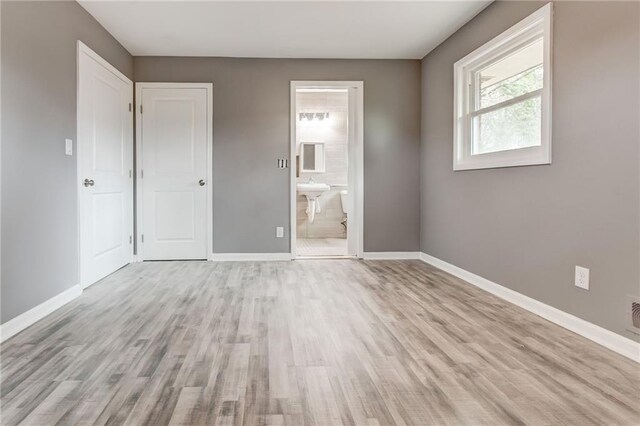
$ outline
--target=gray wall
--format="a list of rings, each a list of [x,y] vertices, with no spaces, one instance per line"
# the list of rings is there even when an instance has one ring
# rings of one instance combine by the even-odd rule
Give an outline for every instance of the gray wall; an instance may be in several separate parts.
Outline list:
[[[638,339],[626,330],[625,305],[627,295],[640,295],[639,162],[640,128],[640,50],[640,4],[604,2],[555,2],[553,61],[553,165],[452,172],[453,63],[543,5],[530,2],[497,2],[490,6],[422,60],[422,160],[421,245],[422,251],[622,335]],[[591,269],[591,290],[587,292],[573,286],[575,264]]]
[[[2,255],[1,318],[3,323],[60,293],[78,283],[76,176],[76,156],[64,156],[64,139],[70,138],[76,141],[76,40],[80,39],[128,76],[133,74],[132,56],[76,2],[2,2],[1,6],[2,140],[2,174],[1,251]]]
[[[365,188],[364,245],[366,251],[415,251],[419,249],[420,205],[419,159],[420,147],[420,62],[413,60],[328,60],[137,57],[134,61],[135,82],[212,82],[214,86],[213,117],[214,252],[226,253],[257,252],[289,252],[290,209],[289,204],[289,170],[276,169],[276,158],[290,156],[290,80],[364,80],[364,181]],[[275,226],[285,226],[285,239],[275,239]]]

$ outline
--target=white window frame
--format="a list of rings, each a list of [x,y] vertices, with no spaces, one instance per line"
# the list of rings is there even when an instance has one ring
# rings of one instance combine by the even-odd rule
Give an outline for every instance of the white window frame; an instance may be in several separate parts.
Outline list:
[[[454,64],[454,129],[453,170],[465,170],[551,164],[552,74],[552,2],[543,7],[460,60]],[[474,104],[471,79],[477,70],[483,68],[488,64],[521,48],[525,44],[541,37],[543,41],[543,88],[500,104],[497,108],[491,107],[481,109],[484,113],[504,107],[535,96],[540,95],[542,104],[541,145],[517,149],[472,155],[471,150],[472,138],[471,133],[473,118],[478,111],[473,108]]]

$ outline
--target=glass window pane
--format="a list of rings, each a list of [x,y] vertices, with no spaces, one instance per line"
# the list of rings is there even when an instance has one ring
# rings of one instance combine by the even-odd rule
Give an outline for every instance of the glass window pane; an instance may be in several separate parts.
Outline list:
[[[537,96],[518,103],[474,117],[473,122],[473,129],[474,135],[472,145],[472,155],[510,150],[541,145],[541,97]]]
[[[539,39],[531,44],[492,64],[480,71],[476,74],[479,84],[479,109],[488,107],[542,88],[543,84],[543,40]]]

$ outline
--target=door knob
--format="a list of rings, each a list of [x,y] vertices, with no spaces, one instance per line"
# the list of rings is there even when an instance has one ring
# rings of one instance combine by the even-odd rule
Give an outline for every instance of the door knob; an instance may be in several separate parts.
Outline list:
[[[198,182],[200,186],[204,186],[205,185],[205,181],[202,179],[200,180],[198,181],[200,182]]]
[[[83,183],[83,184],[85,187],[94,186],[94,180],[86,179],[85,179]]]

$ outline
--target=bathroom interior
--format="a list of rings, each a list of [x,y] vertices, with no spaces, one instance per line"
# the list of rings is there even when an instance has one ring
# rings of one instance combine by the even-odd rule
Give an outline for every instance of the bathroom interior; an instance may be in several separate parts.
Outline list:
[[[348,255],[347,235],[348,193],[349,94],[347,89],[336,89],[298,88],[296,92],[296,236],[297,253],[299,257],[343,257]]]

